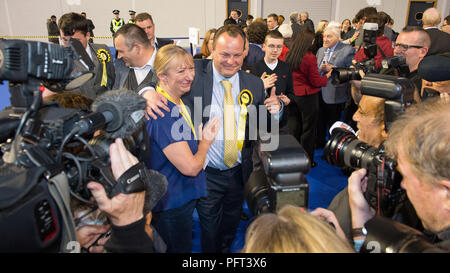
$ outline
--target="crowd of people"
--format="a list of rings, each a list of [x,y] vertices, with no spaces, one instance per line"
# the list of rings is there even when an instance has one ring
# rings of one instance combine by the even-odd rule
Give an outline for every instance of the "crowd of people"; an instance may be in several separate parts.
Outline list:
[[[448,71],[450,55],[450,37],[447,16],[441,30],[437,29],[443,19],[435,7],[424,11],[423,27],[409,26],[396,33],[392,28],[394,21],[388,14],[368,6],[354,16],[341,22],[322,20],[315,27],[307,12],[290,14],[286,24],[283,16],[272,13],[264,19],[248,15],[245,21],[241,19],[237,10],[233,10],[223,24],[206,32],[200,52],[193,56],[171,40],[155,37],[155,23],[150,13],[130,11],[131,20],[125,23],[116,9],[110,25],[117,57],[113,58],[108,46],[91,42],[94,24],[81,14],[72,12],[62,15],[56,25],[56,16],[48,23],[49,34],[59,35],[63,45],[68,47],[71,38],[78,39],[86,50],[80,54],[81,59],[75,61],[75,72],[93,70],[96,75],[79,89],[79,96],[95,99],[110,90],[124,88],[136,92],[146,100],[146,131],[151,156],[145,163],[147,167],[165,176],[168,182],[167,191],[150,213],[143,213],[143,194],[139,193],[108,198],[99,183],[88,184],[101,210],[109,216],[109,226],[104,223],[93,230],[81,225],[77,231],[79,242],[91,252],[107,251],[129,251],[191,253],[192,215],[195,208],[200,218],[202,251],[208,253],[229,253],[241,217],[245,185],[255,164],[256,143],[260,137],[258,129],[270,127],[270,122],[279,122],[279,134],[292,134],[304,148],[313,168],[318,164],[314,160],[314,150],[325,146],[331,126],[337,121],[345,121],[357,132],[359,140],[375,147],[384,145],[390,157],[397,160],[407,198],[404,210],[416,221],[403,222],[421,231],[434,234],[434,242],[442,251],[448,251],[450,229],[450,194],[449,128],[450,107],[449,103],[450,81],[430,79],[422,73],[421,66],[430,57],[439,57],[444,70]],[[367,236],[364,227],[376,214],[363,195],[367,182],[367,169],[352,171],[348,186],[334,198],[328,209],[318,209],[310,213],[289,205],[277,212],[258,215],[248,229],[243,252],[358,252]],[[333,81],[334,68],[352,68],[369,59],[366,23],[377,26],[374,36],[373,73],[386,74],[405,77],[413,82],[417,105],[407,108],[404,114],[387,129],[385,125],[384,99],[361,94],[361,79],[338,83]],[[116,178],[139,161],[117,140],[111,147],[112,169]],[[395,56],[403,56],[408,72],[399,76],[398,70],[383,66],[383,60]],[[440,99],[424,100],[430,90],[438,92]],[[96,240],[111,227],[111,236]],[[260,115],[266,115],[268,124],[261,124]],[[130,241],[123,240],[127,230],[132,236]],[[54,93],[48,89],[43,92],[44,98]]]

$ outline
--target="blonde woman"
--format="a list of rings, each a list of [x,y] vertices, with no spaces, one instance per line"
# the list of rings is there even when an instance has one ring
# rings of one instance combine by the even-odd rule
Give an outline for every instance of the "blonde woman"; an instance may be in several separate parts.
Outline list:
[[[288,205],[281,209],[278,213],[268,213],[260,215],[249,227],[246,234],[246,241],[242,252],[247,253],[350,253],[354,252],[349,243],[337,235],[336,232],[330,224],[316,217],[301,211],[299,207]]]
[[[328,26],[329,22],[330,21],[325,20],[321,20],[318,25],[316,30],[314,42],[311,50],[314,55],[316,55],[317,51],[323,46],[323,35],[324,29]]]
[[[166,176],[168,183],[167,192],[157,204],[153,210],[153,216],[152,223],[167,245],[167,253],[190,253],[192,237],[192,215],[199,199],[206,196],[206,178],[203,168],[207,153],[220,127],[218,118],[212,119],[203,129],[201,124],[196,132],[193,127],[193,121],[181,98],[185,94],[189,92],[195,74],[193,58],[187,51],[177,45],[167,45],[158,50],[155,60],[154,66],[158,79],[156,90],[168,100],[169,111],[162,110],[165,115],[155,120],[149,120],[146,125],[149,138],[151,159],[147,162],[147,167],[157,171]]]

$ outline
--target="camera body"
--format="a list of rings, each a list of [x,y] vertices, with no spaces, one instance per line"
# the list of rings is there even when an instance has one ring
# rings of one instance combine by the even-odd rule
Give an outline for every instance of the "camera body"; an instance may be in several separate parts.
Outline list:
[[[359,141],[353,133],[342,128],[336,128],[333,131],[324,149],[324,154],[328,163],[335,166],[342,167],[363,168],[367,169],[368,181],[367,189],[364,193],[364,197],[368,201],[369,205],[378,211],[380,215],[388,216],[392,216],[398,204],[402,203],[405,198],[405,192],[400,186],[402,178],[399,172],[396,171],[397,163],[386,157],[382,147],[378,148],[370,146],[363,142]]]
[[[369,204],[381,215],[388,217],[392,216],[398,204],[402,203],[406,197],[404,190],[400,186],[402,178],[399,172],[396,171],[397,163],[386,156],[383,147],[372,147],[365,143],[358,140],[356,136],[351,132],[341,128],[336,128],[331,132],[331,136],[324,149],[324,154],[329,164],[341,167],[362,168],[367,169],[368,183],[367,189],[364,195]],[[385,102],[384,106],[385,110],[385,127],[387,131],[390,127],[391,123],[410,105],[414,102],[414,84],[408,79],[385,75],[373,74],[369,74],[364,77],[361,84],[361,88],[362,94],[384,98]]]
[[[310,160],[303,148],[292,135],[279,135],[279,146],[277,150],[273,151],[262,151],[258,147],[258,154],[261,161],[261,166],[255,168],[245,186],[246,201],[250,210],[255,216],[265,212],[274,212],[288,204],[304,208],[308,208],[309,185],[305,175],[310,169]],[[262,146],[260,141],[259,146]]]

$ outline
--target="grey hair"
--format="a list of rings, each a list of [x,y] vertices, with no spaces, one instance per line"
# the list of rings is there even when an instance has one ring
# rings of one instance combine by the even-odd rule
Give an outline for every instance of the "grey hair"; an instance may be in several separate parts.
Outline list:
[[[289,17],[291,22],[293,23],[298,21],[300,17],[300,14],[297,12],[293,12],[289,15],[291,16]]]
[[[340,28],[335,26],[336,25],[331,25],[329,24],[324,30],[324,32],[329,31],[333,33],[333,34],[339,38],[340,38],[341,32]]]

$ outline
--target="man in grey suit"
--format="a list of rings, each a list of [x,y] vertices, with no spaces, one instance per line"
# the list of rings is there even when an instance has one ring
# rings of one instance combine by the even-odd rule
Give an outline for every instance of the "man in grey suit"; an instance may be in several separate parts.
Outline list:
[[[351,93],[351,85],[349,82],[336,85],[332,84],[332,78],[329,78],[327,86],[321,89],[320,111],[318,131],[317,134],[317,146],[322,147],[325,143],[325,139],[327,130],[334,122],[339,120],[341,112],[344,108],[346,102],[350,99]],[[317,59],[319,72],[324,75],[330,71],[334,67],[343,67],[347,68],[352,65],[352,61],[355,55],[355,50],[352,46],[344,44],[340,41],[340,30],[336,27],[331,26],[324,29],[324,46],[320,48],[317,54]]]
[[[244,58],[245,34],[242,29],[235,25],[227,25],[218,29],[214,39],[212,60],[195,60],[195,76],[190,92],[183,96],[182,100],[191,112],[194,122],[194,128],[198,128],[200,122],[205,124],[213,117],[220,117],[223,125],[208,152],[206,172],[207,184],[207,198],[200,200],[197,208],[199,215],[208,220],[201,223],[202,233],[201,240],[203,252],[228,252],[235,235],[240,219],[240,214],[244,199],[244,186],[248,179],[252,170],[252,155],[254,143],[258,136],[259,115],[267,115],[267,109],[276,118],[280,118],[281,103],[276,96],[274,89],[267,99],[262,79],[241,70]],[[154,113],[160,113],[157,105],[164,98],[157,92],[147,92],[154,94],[152,100]],[[236,146],[236,137],[241,131],[244,137],[243,143]],[[231,128],[231,134],[235,133],[234,137],[229,137],[230,130],[230,117],[235,128]],[[234,149],[232,161],[230,157],[230,148]],[[230,106],[234,108],[231,113],[227,114]],[[242,112],[243,104],[248,111]],[[158,118],[153,113],[151,117]]]
[[[75,66],[72,72],[73,75],[80,72],[89,71],[94,72],[94,77],[79,88],[79,91],[83,94],[94,99],[108,90],[111,90],[114,84],[115,76],[113,61],[110,50],[106,45],[89,43],[90,34],[88,21],[80,14],[72,12],[62,15],[58,22],[58,26],[62,42],[64,46],[69,46],[69,41],[71,38],[79,40],[83,48],[76,48],[77,52],[82,58],[79,60],[75,60]]]

